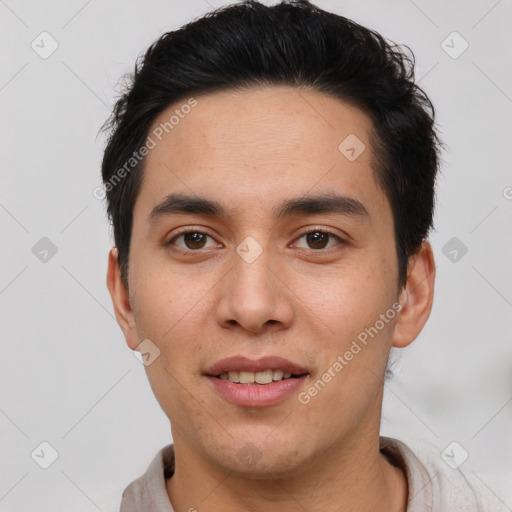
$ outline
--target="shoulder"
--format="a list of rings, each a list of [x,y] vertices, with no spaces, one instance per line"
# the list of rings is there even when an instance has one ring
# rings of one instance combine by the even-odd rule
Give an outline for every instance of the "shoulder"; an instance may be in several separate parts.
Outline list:
[[[172,508],[166,490],[165,480],[174,474],[174,446],[169,444],[157,452],[145,473],[129,484],[123,492],[121,501],[120,512],[136,512],[140,511],[151,512],[172,512]]]
[[[409,494],[407,512],[487,512],[496,511],[495,506],[491,509],[489,504],[484,500],[488,493],[481,483],[471,474],[465,474],[460,467],[459,461],[452,462],[449,456],[456,457],[458,454],[448,453],[443,456],[434,446],[428,445],[415,452],[403,442],[393,438],[381,437],[381,451],[393,464],[402,468],[408,480]]]

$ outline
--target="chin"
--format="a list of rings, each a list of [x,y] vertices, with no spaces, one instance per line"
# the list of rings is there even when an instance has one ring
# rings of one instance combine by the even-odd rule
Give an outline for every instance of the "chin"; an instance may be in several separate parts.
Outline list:
[[[275,480],[283,477],[289,477],[296,473],[302,472],[306,466],[307,455],[302,442],[292,446],[289,439],[287,445],[281,439],[275,440],[267,439],[250,441],[250,436],[246,436],[246,438],[237,442],[232,442],[214,453],[209,452],[209,458],[218,466],[241,477],[262,480]]]

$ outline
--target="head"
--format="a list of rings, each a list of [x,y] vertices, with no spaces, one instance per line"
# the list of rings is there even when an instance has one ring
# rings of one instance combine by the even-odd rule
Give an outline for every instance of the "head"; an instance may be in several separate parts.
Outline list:
[[[148,339],[160,354],[146,369],[152,388],[173,427],[173,436],[209,460],[228,469],[259,475],[293,470],[337,443],[348,443],[363,435],[377,435],[385,370],[391,346],[404,347],[417,338],[431,311],[435,265],[427,238],[433,222],[434,192],[440,142],[434,128],[434,108],[425,94],[414,82],[414,61],[379,34],[301,0],[269,7],[249,1],[216,11],[158,39],[137,62],[132,80],[105,126],[111,132],[101,168],[116,246],[109,255],[108,285],[118,320],[131,349]],[[264,406],[231,404],[218,392],[214,380],[224,371],[215,363],[232,356],[286,358],[304,374],[294,394]],[[248,467],[240,455],[249,440],[262,456],[259,464]]]

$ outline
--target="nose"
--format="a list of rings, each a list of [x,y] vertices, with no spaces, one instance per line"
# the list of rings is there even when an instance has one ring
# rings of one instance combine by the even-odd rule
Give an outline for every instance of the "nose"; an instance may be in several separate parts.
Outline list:
[[[293,301],[293,293],[286,281],[286,263],[275,261],[270,250],[266,249],[253,261],[244,258],[242,252],[234,254],[234,262],[231,271],[226,274],[221,284],[221,295],[217,310],[217,319],[220,326],[232,328],[238,326],[253,333],[260,333],[270,330],[280,330],[288,328],[292,323],[294,314]]]

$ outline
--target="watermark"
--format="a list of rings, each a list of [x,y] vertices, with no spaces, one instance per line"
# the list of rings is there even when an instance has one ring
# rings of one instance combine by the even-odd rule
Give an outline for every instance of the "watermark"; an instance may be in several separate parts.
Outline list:
[[[452,31],[441,43],[441,47],[452,59],[456,59],[460,57],[468,48],[469,44],[465,38],[457,31]]]
[[[503,189],[503,196],[508,200],[512,200],[512,186],[508,186]]]
[[[461,444],[456,441],[453,441],[445,448],[441,454],[441,458],[453,469],[457,469],[469,458],[469,454],[466,450]]]
[[[147,137],[145,142],[138,150],[133,152],[131,156],[108,180],[108,181],[101,186],[96,187],[93,191],[93,195],[96,199],[101,200],[105,198],[107,193],[117,186],[149,153],[153,149],[157,146],[158,142],[161,142],[165,134],[169,134],[191,111],[199,103],[193,97],[188,99],[187,103],[183,104],[179,109],[175,109],[174,112],[167,121],[161,123],[151,131],[151,134]]]
[[[261,458],[262,454],[258,448],[251,442],[247,442],[237,453],[237,456],[239,460],[245,464],[248,468],[253,468]]]
[[[442,253],[453,263],[458,263],[465,255],[468,251],[468,247],[458,238],[454,236],[442,247]]]
[[[354,134],[350,134],[339,144],[338,149],[350,162],[354,161],[365,151],[366,147],[364,143]]]
[[[263,253],[263,249],[261,245],[252,237],[248,236],[237,246],[236,250],[237,254],[249,264],[253,262]]]
[[[42,237],[32,248],[32,252],[42,263],[46,263],[52,259],[58,251],[57,246],[47,237]]]
[[[43,441],[33,450],[31,454],[31,458],[43,469],[47,469],[56,461],[59,456],[59,454],[55,448],[47,441]]]
[[[373,339],[385,326],[389,321],[394,319],[401,310],[402,306],[399,302],[395,302],[385,313],[381,314],[378,320],[370,327],[366,328],[358,334],[357,340],[353,340],[349,349],[342,355],[338,355],[337,359],[333,363],[307,390],[298,394],[297,398],[301,404],[306,405],[325,388],[327,384],[333,380],[356,355],[360,353],[363,347],[367,346],[369,336]]]
[[[49,33],[46,31],[42,31],[31,43],[31,48],[43,59],[47,59],[58,49],[59,45],[58,41]]]
[[[144,366],[148,366],[151,364],[160,356],[161,352],[157,345],[149,339],[145,339],[134,349],[133,354]]]

